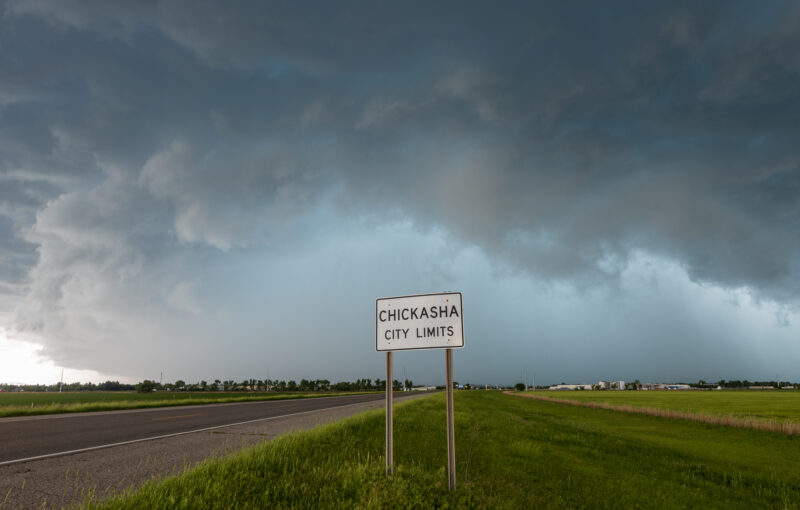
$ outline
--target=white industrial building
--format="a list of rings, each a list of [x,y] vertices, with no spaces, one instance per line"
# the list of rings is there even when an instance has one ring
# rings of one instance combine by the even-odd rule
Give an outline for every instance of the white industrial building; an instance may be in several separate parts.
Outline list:
[[[596,384],[600,389],[607,390],[625,390],[625,381],[620,380],[618,381],[600,381]]]
[[[587,384],[560,384],[558,385],[550,386],[549,389],[552,390],[592,390],[592,386]]]

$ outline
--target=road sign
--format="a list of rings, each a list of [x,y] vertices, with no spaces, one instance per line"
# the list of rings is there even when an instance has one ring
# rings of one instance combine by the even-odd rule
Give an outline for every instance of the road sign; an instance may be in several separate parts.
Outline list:
[[[446,393],[448,470],[448,486],[451,491],[456,489],[453,381],[453,348],[464,348],[462,301],[461,292],[446,293],[380,298],[376,300],[376,351],[386,351],[386,472],[387,476],[393,474],[393,351],[402,350],[429,349],[445,348]]]
[[[376,299],[376,352],[388,351],[447,348],[464,348],[462,301],[461,292],[445,293],[382,298]]]

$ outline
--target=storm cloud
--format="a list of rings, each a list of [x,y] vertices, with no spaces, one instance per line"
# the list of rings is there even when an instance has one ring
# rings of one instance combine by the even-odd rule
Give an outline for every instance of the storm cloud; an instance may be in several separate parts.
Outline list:
[[[381,371],[370,348],[372,300],[380,296],[443,290],[464,290],[467,349],[463,350],[465,376],[507,383],[520,374],[516,352],[547,366],[551,377],[684,377],[768,377],[782,361],[780,351],[796,352],[800,260],[800,10],[794,3],[546,4],[519,3],[266,5],[259,3],[137,2],[122,6],[102,2],[6,1],[0,23],[0,317],[9,333],[44,346],[43,354],[61,365],[140,379],[166,365],[181,378],[265,376],[285,366],[283,377],[359,377]],[[434,378],[439,369],[420,356],[418,378]]]

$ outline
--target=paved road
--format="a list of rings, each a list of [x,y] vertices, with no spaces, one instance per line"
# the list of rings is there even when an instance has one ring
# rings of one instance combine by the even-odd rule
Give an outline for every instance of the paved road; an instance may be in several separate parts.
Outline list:
[[[343,406],[384,399],[384,394],[363,395],[240,403],[202,405],[96,413],[68,414],[0,419],[0,465],[48,456],[158,437],[162,437],[269,418]]]

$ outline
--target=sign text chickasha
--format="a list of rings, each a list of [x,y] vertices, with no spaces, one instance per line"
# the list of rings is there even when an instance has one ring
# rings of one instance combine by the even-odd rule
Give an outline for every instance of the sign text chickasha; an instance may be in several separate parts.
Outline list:
[[[376,351],[445,348],[464,348],[462,302],[461,292],[448,293],[382,298],[376,300]]]

